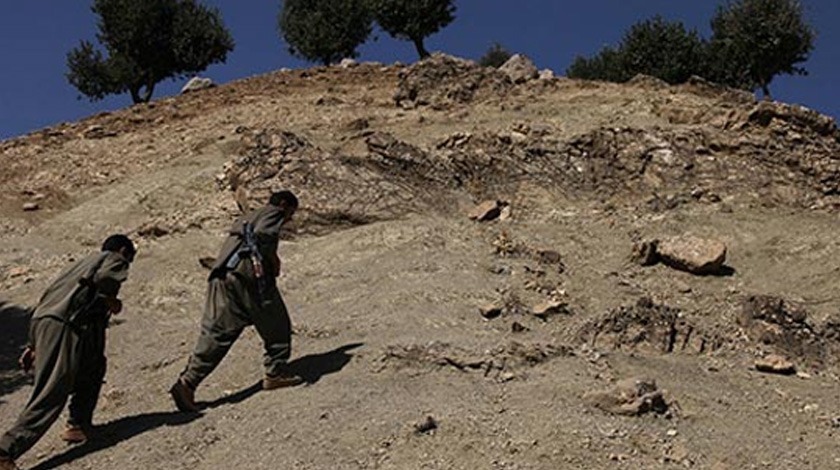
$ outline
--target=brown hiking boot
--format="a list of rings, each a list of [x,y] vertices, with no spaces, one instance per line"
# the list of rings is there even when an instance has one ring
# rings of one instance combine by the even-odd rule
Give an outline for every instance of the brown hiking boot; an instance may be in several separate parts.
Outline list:
[[[62,432],[60,438],[64,441],[69,444],[81,444],[87,441],[88,437],[84,429],[80,426],[70,425],[68,424]]]
[[[0,470],[19,470],[14,461],[11,457],[0,456]]]
[[[270,390],[300,385],[304,382],[303,378],[291,372],[281,372],[280,374],[272,376],[267,374],[263,380],[262,386],[263,390]]]
[[[198,412],[199,410],[194,399],[194,392],[180,377],[171,388],[170,393],[178,409],[183,412]]]

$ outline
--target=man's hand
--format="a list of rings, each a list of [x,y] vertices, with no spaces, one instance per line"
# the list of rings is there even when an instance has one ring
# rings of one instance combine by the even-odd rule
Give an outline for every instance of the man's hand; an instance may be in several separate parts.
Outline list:
[[[117,298],[106,298],[105,303],[110,313],[115,315],[121,313],[123,306],[121,301]]]
[[[27,373],[31,370],[35,360],[35,350],[28,346],[27,346],[21,355],[18,361],[19,366]]]

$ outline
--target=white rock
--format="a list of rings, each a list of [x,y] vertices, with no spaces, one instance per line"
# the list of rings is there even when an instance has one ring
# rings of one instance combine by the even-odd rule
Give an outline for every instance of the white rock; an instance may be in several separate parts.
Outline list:
[[[351,58],[345,58],[344,60],[343,58],[339,64],[339,67],[346,69],[352,68],[357,66],[358,62],[355,60]]]
[[[521,83],[539,77],[539,71],[532,61],[526,56],[519,54],[515,54],[506,62],[498,70],[506,74],[515,83]]]
[[[196,76],[189,80],[184,86],[181,90],[181,94],[192,92],[214,87],[215,85],[211,79]]]

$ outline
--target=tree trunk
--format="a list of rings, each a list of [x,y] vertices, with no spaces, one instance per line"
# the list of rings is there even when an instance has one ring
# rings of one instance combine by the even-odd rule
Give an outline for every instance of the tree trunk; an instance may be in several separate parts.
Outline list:
[[[150,101],[154,91],[155,85],[155,83],[148,83],[150,84],[146,84],[144,93],[141,97],[143,103],[147,103]]]
[[[416,38],[412,38],[415,47],[421,59],[427,58],[431,54],[425,49],[423,37],[418,37]]]
[[[769,88],[769,83],[767,84],[762,84],[761,89],[762,87],[763,96],[765,101],[771,101],[772,97]]]
[[[135,84],[130,86],[129,89],[133,103],[135,104],[148,103],[151,99],[155,86],[154,82],[150,84],[143,85]],[[143,90],[141,94],[141,89]]]
[[[132,85],[129,89],[133,103],[137,104],[142,102],[139,92],[141,87],[138,85]]]

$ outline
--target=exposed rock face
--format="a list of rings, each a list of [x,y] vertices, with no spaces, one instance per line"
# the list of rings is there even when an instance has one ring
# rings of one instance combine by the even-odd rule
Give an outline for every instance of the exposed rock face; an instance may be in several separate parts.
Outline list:
[[[748,154],[719,158],[705,154],[715,148],[696,130],[655,130],[603,128],[564,141],[551,127],[517,123],[508,131],[474,133],[457,132],[428,148],[417,147],[386,133],[363,129],[368,154],[351,156],[317,148],[301,137],[279,129],[243,130],[241,151],[226,167],[227,176],[239,175],[246,186],[297,188],[318,204],[306,209],[318,210],[318,225],[353,225],[402,216],[409,212],[441,206],[430,202],[437,197],[453,202],[468,196],[475,200],[495,199],[500,194],[516,194],[523,179],[546,188],[562,188],[562,193],[585,198],[594,194],[629,205],[646,204],[655,211],[664,211],[681,204],[689,204],[706,197],[711,204],[728,195],[741,198],[757,197],[756,201],[798,207],[831,201],[826,185],[835,179],[840,186],[840,163],[825,157],[808,156],[819,165],[812,169],[793,170],[778,164],[763,150],[755,148]],[[654,258],[652,251],[638,253],[642,264],[660,260],[693,273],[718,273],[725,259],[726,246],[717,241],[687,238],[661,241]],[[302,218],[299,222],[306,224],[316,219]],[[710,149],[698,155],[698,147]],[[748,193],[743,188],[760,188]]]
[[[668,306],[654,303],[650,298],[642,297],[635,304],[618,308],[599,318],[586,323],[578,333],[579,339],[595,348],[636,351],[662,354],[682,352],[698,354],[712,351],[719,347],[720,340],[716,336],[705,334],[681,315],[679,310]]]
[[[431,106],[435,108],[443,108],[456,104],[465,104],[483,97],[504,94],[510,87],[510,83],[505,74],[497,70],[483,67],[474,62],[435,52],[429,57],[409,67],[400,73],[400,81],[394,99],[397,105],[406,107],[423,106]]]
[[[832,344],[830,330],[819,331],[809,323],[807,311],[800,305],[775,296],[761,295],[748,297],[743,301],[742,310],[738,318],[738,323],[743,329],[749,339],[778,353],[797,358],[811,366],[819,366],[832,359],[830,353]]]

